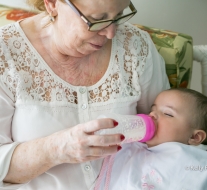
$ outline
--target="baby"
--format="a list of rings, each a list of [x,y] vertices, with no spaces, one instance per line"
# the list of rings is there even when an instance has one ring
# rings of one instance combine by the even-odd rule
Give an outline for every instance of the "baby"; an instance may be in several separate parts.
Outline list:
[[[116,154],[105,158],[100,175],[96,183],[95,190],[101,189],[102,190],[135,190],[144,189],[148,190],[155,189],[161,190],[168,189],[168,190],[183,189],[187,190],[192,189],[203,190],[207,185],[207,152],[195,147],[203,142],[206,143],[207,121],[207,97],[196,91],[189,89],[170,89],[159,94],[151,108],[150,116],[153,118],[156,126],[156,132],[153,138],[145,143],[133,142],[135,143],[122,144],[122,150]]]
[[[154,146],[166,142],[178,142],[191,145],[198,145],[202,143],[202,142],[206,143],[207,121],[207,97],[200,93],[196,91],[189,89],[179,88],[181,89],[171,89],[163,92],[158,95],[153,105],[152,104],[150,115],[153,119],[157,127],[157,131],[155,135],[151,140],[147,142],[148,147]]]

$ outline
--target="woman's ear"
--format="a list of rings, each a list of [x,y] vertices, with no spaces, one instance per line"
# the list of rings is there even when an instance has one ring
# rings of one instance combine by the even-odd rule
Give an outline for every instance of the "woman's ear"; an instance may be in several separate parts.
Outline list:
[[[44,0],[45,6],[45,7],[47,11],[50,16],[57,16],[56,5],[57,0]]]
[[[206,138],[206,132],[202,130],[194,130],[194,131],[191,137],[188,142],[190,145],[195,145],[196,146],[202,143]]]

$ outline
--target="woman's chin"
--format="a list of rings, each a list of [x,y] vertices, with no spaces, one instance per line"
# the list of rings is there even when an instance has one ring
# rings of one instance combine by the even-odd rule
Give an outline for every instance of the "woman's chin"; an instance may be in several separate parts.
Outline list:
[[[92,48],[89,48],[85,50],[78,50],[77,53],[73,56],[76,57],[80,57],[78,58],[84,57],[93,53],[97,51],[99,51]]]

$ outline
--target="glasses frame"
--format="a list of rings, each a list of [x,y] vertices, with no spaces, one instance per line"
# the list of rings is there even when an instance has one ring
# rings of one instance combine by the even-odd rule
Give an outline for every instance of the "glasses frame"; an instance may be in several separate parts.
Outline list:
[[[65,1],[72,9],[76,14],[80,16],[83,21],[88,25],[88,30],[94,32],[102,30],[112,24],[115,23],[121,19],[130,16],[128,15],[133,15],[128,19],[131,19],[137,12],[136,8],[134,6],[130,0],[129,8],[130,8],[132,12],[116,19],[102,20],[93,22],[93,23],[89,21],[85,15],[69,0],[65,0]],[[111,22],[110,24],[101,29],[97,30],[91,30],[92,27],[97,24],[104,23],[106,22]]]

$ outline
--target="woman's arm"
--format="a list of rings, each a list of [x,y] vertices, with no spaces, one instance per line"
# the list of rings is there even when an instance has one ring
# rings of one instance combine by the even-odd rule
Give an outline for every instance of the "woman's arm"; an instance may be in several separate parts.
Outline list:
[[[49,158],[46,146],[46,138],[41,138],[43,139],[39,139],[28,142],[23,143],[18,145],[14,151],[11,160],[9,170],[5,178],[4,177],[4,182],[13,183],[25,183],[30,180],[40,175],[55,165],[54,164]]]
[[[8,182],[13,183],[23,183],[39,175],[51,167],[52,165],[46,155],[47,155],[45,145],[45,138],[37,140],[33,140],[33,141],[20,144],[19,142],[13,142],[11,133],[12,129],[12,121],[15,108],[13,97],[13,94],[0,82],[0,140],[0,170],[1,168],[0,177],[0,181]]]
[[[121,142],[121,138],[120,134],[104,136],[94,135],[92,134],[96,131],[107,127],[112,128],[114,127],[114,123],[112,119],[101,119],[88,122],[87,123],[78,125],[72,128],[57,132],[47,137],[42,138],[23,143],[18,145],[14,151],[13,155],[11,159],[9,170],[5,178],[4,177],[4,182],[15,183],[24,183],[40,175],[52,167],[64,163],[79,163],[88,161],[96,159],[115,153],[119,150],[118,144]]]
[[[52,167],[64,163],[79,163],[97,159],[116,152],[118,149],[118,145],[121,141],[120,134],[105,136],[93,135],[96,130],[107,128],[112,128],[116,123],[111,119],[105,119],[95,120],[60,131],[45,137],[25,142],[14,142],[11,131],[12,131],[12,121],[15,107],[12,93],[6,88],[4,86],[0,81],[0,151],[0,182],[2,181],[12,183],[25,183],[40,175]]]

